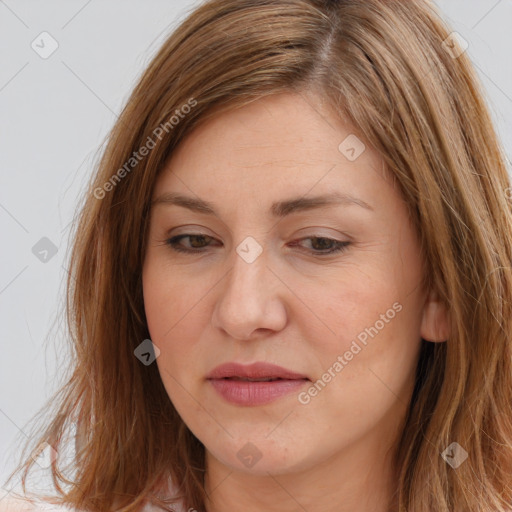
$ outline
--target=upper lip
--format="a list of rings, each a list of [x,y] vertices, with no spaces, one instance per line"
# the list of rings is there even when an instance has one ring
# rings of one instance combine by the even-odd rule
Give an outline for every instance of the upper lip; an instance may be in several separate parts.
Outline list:
[[[207,375],[207,379],[219,379],[232,377],[253,378],[278,378],[292,380],[306,379],[309,380],[307,376],[300,374],[276,365],[264,362],[257,362],[249,365],[245,365],[234,362],[231,362],[219,365]]]

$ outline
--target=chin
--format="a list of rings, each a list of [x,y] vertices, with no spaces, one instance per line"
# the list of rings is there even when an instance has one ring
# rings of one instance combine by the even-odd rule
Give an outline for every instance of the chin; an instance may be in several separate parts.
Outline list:
[[[307,464],[305,460],[297,453],[296,446],[285,446],[280,442],[278,448],[274,440],[267,439],[263,436],[260,438],[254,436],[252,441],[242,440],[238,440],[223,447],[216,446],[214,451],[208,450],[210,455],[217,459],[219,462],[235,471],[255,475],[268,476],[268,472],[273,475],[284,474],[304,469]]]

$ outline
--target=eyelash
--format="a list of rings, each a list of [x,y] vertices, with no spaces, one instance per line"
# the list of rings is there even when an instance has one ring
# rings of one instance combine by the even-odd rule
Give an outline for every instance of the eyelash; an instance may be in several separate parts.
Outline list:
[[[345,241],[340,241],[326,237],[312,236],[313,237],[308,237],[298,240],[299,241],[316,239],[317,240],[326,240],[335,244],[335,248],[323,252],[312,250],[311,254],[320,256],[336,254],[346,251],[351,242]],[[171,249],[177,252],[192,254],[196,253],[205,252],[201,249],[186,249],[178,245],[179,241],[183,238],[195,237],[212,238],[207,235],[195,234],[181,234],[183,235],[178,235],[165,240],[165,244],[169,245]]]

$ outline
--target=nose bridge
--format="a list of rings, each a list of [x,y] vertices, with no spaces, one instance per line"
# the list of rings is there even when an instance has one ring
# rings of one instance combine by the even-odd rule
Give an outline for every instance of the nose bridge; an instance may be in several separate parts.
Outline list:
[[[252,237],[246,237],[236,248],[233,257],[233,267],[229,279],[230,283],[236,291],[239,286],[242,286],[242,291],[244,285],[248,287],[248,291],[256,285],[261,284],[266,281],[265,277],[265,273],[269,271],[267,266],[268,258],[268,250],[264,251],[263,246]]]
[[[215,327],[223,329],[231,336],[238,339],[247,338],[255,329],[279,329],[285,322],[285,310],[279,299],[275,294],[275,277],[268,266],[268,255],[264,250],[261,244],[251,237],[246,237],[235,249],[232,260],[232,266],[226,277],[225,283],[217,299],[212,321]]]
[[[224,294],[228,299],[233,301],[234,305],[239,304],[243,308],[249,307],[252,303],[256,304],[262,293],[269,290],[268,285],[268,280],[265,274],[269,272],[267,265],[268,260],[266,251],[264,254],[262,245],[252,238],[248,237],[250,239],[244,239],[235,249],[232,268],[227,277],[227,282]]]

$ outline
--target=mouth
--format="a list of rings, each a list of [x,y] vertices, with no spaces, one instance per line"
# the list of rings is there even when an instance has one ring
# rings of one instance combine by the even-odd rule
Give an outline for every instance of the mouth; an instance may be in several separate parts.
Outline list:
[[[270,382],[288,380],[310,380],[306,378],[300,379],[286,379],[278,377],[259,378],[255,378],[241,377],[236,376],[232,377],[225,377],[219,380],[241,381],[244,382]]]
[[[238,407],[254,407],[266,405],[278,400],[295,395],[311,380],[305,376],[286,369],[265,363],[258,363],[248,366],[243,366],[236,363],[229,363],[216,368],[207,378],[212,387],[226,402]]]
[[[276,365],[264,362],[258,362],[247,365],[234,362],[230,362],[221,365],[217,367],[206,376],[207,380],[225,380],[249,382],[265,382],[288,381],[299,381],[310,380],[307,376]]]

